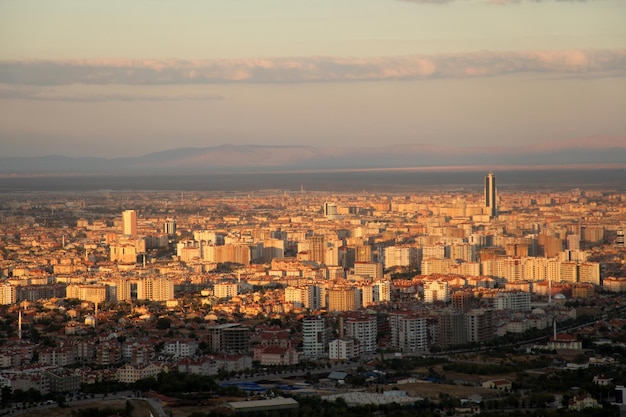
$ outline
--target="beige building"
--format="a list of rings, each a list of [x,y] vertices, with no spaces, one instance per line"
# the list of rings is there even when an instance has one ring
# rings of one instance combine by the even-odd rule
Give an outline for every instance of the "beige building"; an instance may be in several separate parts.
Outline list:
[[[70,284],[66,289],[66,298],[75,298],[80,300],[87,301],[94,303],[101,303],[107,300],[107,289],[105,285],[101,284]]]
[[[117,378],[118,382],[130,384],[134,383],[141,379],[152,377],[156,377],[162,370],[161,367],[154,364],[140,365],[133,365],[127,364],[118,369],[117,374]]]
[[[222,282],[224,283],[218,283],[214,285],[214,296],[217,298],[230,298],[234,297],[238,295],[238,284],[236,283]]]
[[[611,292],[626,292],[626,277],[608,277],[603,280],[603,285],[604,289]]]
[[[383,265],[379,263],[371,262],[355,262],[354,267],[354,274],[361,276],[366,276],[373,280],[377,280],[383,278]]]
[[[110,262],[129,263],[136,263],[138,253],[135,245],[127,244],[112,244],[110,247]]]
[[[327,289],[328,301],[328,311],[351,311],[356,309],[356,292],[355,288],[351,287],[336,287]]]
[[[149,278],[144,278],[137,281],[137,300],[163,301],[174,299],[174,282],[168,278],[162,277],[147,277]]]
[[[13,285],[6,283],[0,285],[0,305],[7,305],[16,303],[16,289]]]
[[[447,281],[425,281],[424,284],[424,303],[433,303],[438,301],[443,302],[449,302],[451,299],[451,295],[449,286]]]
[[[133,236],[137,234],[137,221],[136,212],[133,210],[125,210],[122,214],[122,218],[123,234]]]

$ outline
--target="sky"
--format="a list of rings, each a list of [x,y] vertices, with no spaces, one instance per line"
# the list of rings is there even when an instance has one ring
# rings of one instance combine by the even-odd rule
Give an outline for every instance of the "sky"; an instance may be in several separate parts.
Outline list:
[[[626,146],[626,0],[132,0],[0,0],[0,156],[133,156],[182,147],[209,147],[224,144],[293,145],[367,147],[403,144],[454,147],[510,147],[515,150],[525,145],[566,146]]]

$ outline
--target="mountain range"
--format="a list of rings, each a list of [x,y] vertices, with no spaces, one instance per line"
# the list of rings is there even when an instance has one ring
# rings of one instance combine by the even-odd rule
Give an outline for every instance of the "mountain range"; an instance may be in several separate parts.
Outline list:
[[[626,141],[613,141],[607,146],[599,146],[591,140],[577,143],[551,143],[539,145],[512,147],[451,147],[415,144],[372,147],[315,147],[311,146],[227,145],[199,148],[180,148],[152,153],[137,157],[100,158],[96,157],[71,157],[54,155],[37,157],[0,157],[0,175],[58,174],[127,174],[228,172],[350,170],[451,167],[516,167],[520,168],[538,166],[554,168],[580,166],[608,167],[613,166],[626,167]]]

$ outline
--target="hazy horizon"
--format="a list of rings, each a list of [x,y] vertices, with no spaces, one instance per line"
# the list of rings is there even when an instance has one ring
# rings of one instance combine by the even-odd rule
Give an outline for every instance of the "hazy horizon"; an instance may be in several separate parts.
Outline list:
[[[0,193],[47,192],[91,192],[114,191],[124,192],[175,191],[252,192],[267,190],[297,192],[301,190],[308,192],[407,192],[425,190],[433,191],[460,190],[480,192],[484,186],[484,177],[488,171],[471,170],[439,171],[401,171],[395,170],[355,171],[348,172],[267,172],[189,175],[60,175],[3,177],[0,183]],[[577,188],[598,190],[603,189],[626,190],[626,168],[620,169],[560,170],[539,169],[533,170],[509,170],[495,171],[499,191],[540,190],[557,190]]]

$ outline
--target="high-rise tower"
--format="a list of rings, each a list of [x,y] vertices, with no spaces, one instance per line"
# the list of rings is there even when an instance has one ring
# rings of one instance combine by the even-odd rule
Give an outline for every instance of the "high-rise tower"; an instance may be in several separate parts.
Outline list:
[[[123,222],[123,235],[137,235],[137,223],[136,212],[133,210],[124,210],[122,214]]]
[[[488,213],[491,218],[495,218],[497,215],[497,200],[496,179],[494,174],[490,172],[485,178],[485,192],[484,190],[485,198],[485,206],[487,209]]]
[[[324,257],[325,255],[325,237],[322,235],[314,235],[306,237],[306,240],[309,244],[310,260],[323,264],[325,261]]]

